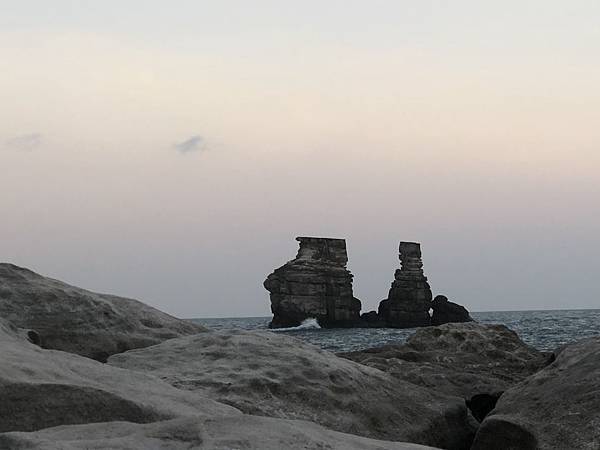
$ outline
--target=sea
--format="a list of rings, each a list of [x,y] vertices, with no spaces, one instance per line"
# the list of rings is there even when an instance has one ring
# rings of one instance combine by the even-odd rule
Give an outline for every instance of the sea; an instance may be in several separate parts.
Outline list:
[[[583,338],[600,335],[600,309],[593,310],[567,310],[472,312],[471,316],[478,322],[488,324],[503,324],[516,332],[524,342],[542,351],[552,351],[563,345]],[[366,328],[334,329],[320,328],[315,319],[307,319],[300,327],[276,330],[268,330],[268,323],[272,317],[246,317],[242,318],[198,318],[189,320],[215,330],[235,329],[252,330],[266,330],[295,337],[333,352],[354,351],[391,344],[404,343],[408,337],[414,333],[416,329]]]

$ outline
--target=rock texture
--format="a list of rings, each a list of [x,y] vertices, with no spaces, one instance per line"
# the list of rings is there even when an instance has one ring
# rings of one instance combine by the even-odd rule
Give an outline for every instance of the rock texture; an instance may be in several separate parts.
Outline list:
[[[431,307],[432,293],[423,271],[420,244],[412,242],[400,242],[399,250],[401,263],[401,268],[397,270],[387,299],[382,301],[379,306],[379,314],[390,327],[407,328],[428,326],[432,323],[429,311]]]
[[[433,312],[431,319],[431,324],[435,326],[450,323],[454,323],[469,322],[473,321],[467,309],[462,306],[452,302],[449,302],[447,297],[442,295],[436,296],[431,305]]]
[[[8,264],[0,264],[0,316],[10,321],[15,325],[32,331],[32,339],[38,339],[40,345],[45,348],[61,350],[104,361],[109,355],[132,349],[156,344],[166,339],[197,333],[203,331],[202,327],[173,317],[135,300],[90,292],[37,274],[27,269]]]
[[[296,237],[300,244],[296,258],[277,269],[265,279],[264,286],[270,293],[271,307],[274,316],[270,326],[276,328],[299,326],[306,318],[316,318],[321,327],[339,327],[355,325],[359,321],[361,302],[353,296],[352,285],[353,275],[346,269],[347,257],[345,240],[341,239],[306,237]]]
[[[357,352],[344,353],[340,356],[377,368],[388,373],[397,379],[413,383],[447,395],[453,395],[468,399],[478,394],[492,394],[505,390],[541,369],[548,363],[548,356],[527,345],[518,338],[517,334],[502,325],[485,325],[473,323],[447,324],[437,327],[422,328],[409,338],[405,344],[380,347]]]
[[[310,422],[285,420],[254,416],[240,415],[241,416],[208,419],[186,418],[143,425],[121,422],[94,424],[52,428],[32,433],[12,433],[0,434],[0,448],[15,450],[105,450],[109,444],[111,450],[230,450],[234,449],[255,450],[309,449],[316,450],[436,450],[432,448],[414,444],[380,441],[332,431]]]
[[[484,420],[478,432],[473,446],[473,450],[550,450],[561,449],[596,450],[600,448],[600,337],[595,337],[569,345],[559,351],[554,362],[528,379],[506,391],[500,398],[495,408]]]
[[[431,448],[412,444],[379,441],[328,430],[309,422],[248,416],[233,407],[218,403],[194,392],[180,390],[149,375],[118,368],[76,355],[58,351],[42,349],[30,343],[16,327],[0,319],[0,448],[14,450],[103,450],[109,448],[116,450],[188,450],[193,449],[228,450],[237,448],[261,450],[298,449],[326,449],[417,450]]]
[[[226,331],[202,334],[171,340],[155,346],[115,355],[108,360],[109,364],[154,375],[181,389],[187,389],[236,407],[246,413],[280,418],[309,420],[331,429],[372,438],[412,442],[450,449],[462,449],[472,438],[472,430],[467,420],[468,415],[463,399],[443,395],[392,377],[382,371],[346,360],[296,339],[269,332]]]
[[[181,391],[149,375],[127,371],[72,354],[53,350],[45,350],[27,341],[9,325],[0,321],[0,432],[17,431],[34,431],[44,428],[62,425],[121,420],[139,423],[145,423],[185,416],[215,416],[241,414],[236,409],[216,402],[200,395]]]

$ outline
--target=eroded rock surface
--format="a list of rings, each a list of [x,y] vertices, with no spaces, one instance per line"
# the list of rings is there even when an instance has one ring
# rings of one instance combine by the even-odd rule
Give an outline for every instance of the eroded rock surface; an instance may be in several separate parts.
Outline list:
[[[512,331],[503,325],[485,325],[472,322],[460,324],[456,323],[418,329],[404,344],[386,346],[355,352],[339,354],[344,357],[385,371],[397,379],[403,380],[449,395],[454,395],[468,399],[477,394],[492,394],[504,390],[528,377],[546,365],[548,361],[548,356],[527,345]]]
[[[451,449],[462,449],[472,438],[472,430],[468,422],[468,414],[463,399],[444,395],[392,377],[382,371],[347,360],[296,339],[270,332],[224,331],[174,339],[155,346],[115,355],[109,359],[108,364],[155,375],[179,388],[198,392],[220,402],[229,404],[247,413],[281,418],[310,420],[331,429],[372,438],[411,442]]]
[[[203,331],[202,327],[173,317],[136,300],[109,295],[95,293],[69,285],[65,283],[39,275],[27,269],[10,264],[1,263],[0,268],[0,316],[8,320],[18,327],[31,330],[30,339],[37,340],[43,348],[62,350],[102,361],[112,354],[132,349],[156,344],[166,339],[197,333]]]
[[[234,449],[257,450],[308,449],[317,450],[436,450],[432,448],[414,444],[380,441],[332,431],[310,422],[285,420],[257,416],[239,415],[240,416],[208,419],[196,418],[186,418],[143,425],[123,422],[105,423],[52,428],[32,433],[12,433],[0,434],[0,448],[15,450],[105,450],[109,444],[111,450],[230,450]]]
[[[150,375],[118,368],[69,353],[42,349],[29,342],[20,331],[0,318],[0,448],[14,450],[103,450],[109,447],[115,450],[145,450],[149,449],[180,450],[200,449],[221,450],[239,448],[259,450],[299,449],[398,450],[417,450],[430,448],[412,444],[379,441],[332,431],[310,422],[243,415],[239,410],[209,399],[199,393],[180,390]]]
[[[264,282],[264,286],[270,293],[271,307],[274,317],[269,327],[276,328],[299,326],[306,318],[316,318],[321,327],[335,327],[352,326],[356,324],[360,316],[361,302],[353,296],[352,283],[353,275],[345,268],[348,260],[345,240],[341,239],[306,237],[297,237],[300,245],[297,257],[271,273]]]
[[[559,351],[554,362],[524,381],[508,390],[501,396],[494,410],[485,418],[478,432],[473,446],[473,450],[552,450],[561,449],[596,450],[600,448],[600,336],[580,341],[565,347]]]
[[[177,417],[206,415],[210,417],[240,413],[235,409],[194,393],[183,392],[149,375],[127,371],[69,353],[43,349],[29,342],[11,326],[0,319],[0,432],[17,431],[32,431],[54,426],[95,422],[124,420],[130,422],[145,423]]]

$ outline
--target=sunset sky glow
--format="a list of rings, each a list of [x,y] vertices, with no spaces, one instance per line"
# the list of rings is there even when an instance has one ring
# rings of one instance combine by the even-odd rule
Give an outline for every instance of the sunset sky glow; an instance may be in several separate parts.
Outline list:
[[[268,316],[270,299],[261,284],[268,273],[296,255],[296,235],[346,238],[356,297],[363,301],[363,310],[373,309],[387,294],[398,260],[399,240],[421,241],[425,268],[433,290],[474,310],[600,308],[600,213],[600,1],[340,1],[64,1],[0,1],[0,259],[89,289],[134,297],[182,317]]]

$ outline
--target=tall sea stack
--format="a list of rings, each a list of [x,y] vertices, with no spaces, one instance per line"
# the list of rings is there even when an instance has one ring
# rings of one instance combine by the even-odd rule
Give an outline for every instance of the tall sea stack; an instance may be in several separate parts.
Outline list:
[[[321,327],[346,327],[355,326],[359,319],[361,306],[361,302],[353,296],[352,283],[353,275],[347,270],[346,265],[348,260],[345,239],[309,237],[296,237],[300,244],[296,258],[277,269],[267,277],[263,286],[270,292],[271,308],[274,316],[269,326],[273,328],[294,327],[300,325],[306,318],[315,318]]]
[[[395,271],[395,279],[392,284],[387,298],[379,303],[379,316],[384,319],[388,327],[407,328],[427,326],[431,325],[431,317],[429,311],[432,306],[432,293],[426,277],[423,272],[420,244],[413,242],[400,242],[399,249],[399,256],[401,263],[401,268]]]

